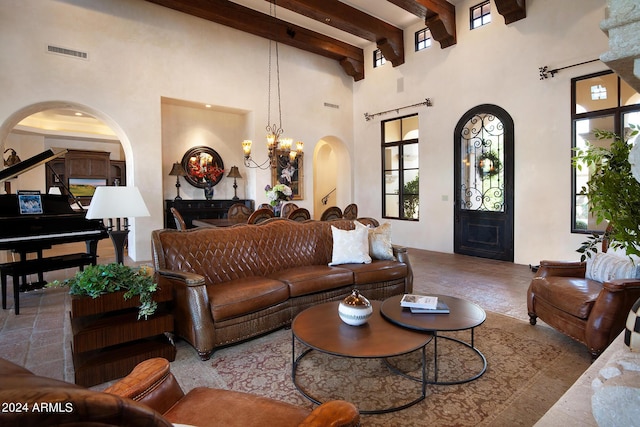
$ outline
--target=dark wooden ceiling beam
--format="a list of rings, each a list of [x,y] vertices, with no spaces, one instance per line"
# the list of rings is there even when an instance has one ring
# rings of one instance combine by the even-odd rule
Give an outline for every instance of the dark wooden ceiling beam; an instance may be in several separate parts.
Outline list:
[[[352,77],[357,81],[364,78],[364,54],[362,49],[352,45],[292,24],[227,0],[146,0],[146,1],[166,7],[242,31],[272,40],[338,61],[348,75]]]
[[[526,7],[525,0],[494,0],[498,11],[505,19],[505,24],[509,24],[513,22],[517,21],[526,17]]]
[[[382,52],[386,60],[391,62],[395,67],[404,63],[404,51],[403,30],[337,0],[277,0],[277,6],[282,7],[320,22],[377,44],[377,46]],[[265,0],[273,4],[275,0]]]
[[[441,48],[445,48],[456,44],[455,6],[445,0],[387,0],[391,3],[425,20],[425,24],[430,30],[433,38],[440,43]]]

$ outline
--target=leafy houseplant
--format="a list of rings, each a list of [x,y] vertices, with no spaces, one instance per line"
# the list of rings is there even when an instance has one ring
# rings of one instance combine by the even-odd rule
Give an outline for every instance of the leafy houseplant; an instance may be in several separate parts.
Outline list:
[[[141,304],[139,308],[138,319],[152,315],[157,310],[157,303],[153,299],[153,293],[157,291],[157,286],[152,277],[145,268],[135,269],[118,263],[89,266],[82,271],[77,272],[74,277],[60,281],[54,281],[46,286],[55,287],[68,286],[70,295],[88,296],[94,299],[106,294],[120,291],[124,291],[124,300],[139,296]]]
[[[587,144],[586,149],[576,149],[576,155],[573,159],[574,166],[581,170],[583,163],[592,170],[586,187],[582,187],[581,194],[587,194],[591,211],[595,216],[598,224],[605,220],[612,226],[604,235],[592,235],[577,251],[582,253],[581,260],[591,256],[592,252],[597,252],[597,246],[605,237],[611,242],[610,247],[624,249],[627,255],[640,255],[640,182],[632,175],[629,155],[634,145],[627,141],[638,134],[640,127],[636,125],[629,125],[630,131],[624,139],[611,131],[594,130],[595,137],[600,140],[613,140],[608,148]]]
[[[404,198],[403,202],[404,212],[404,218],[410,218],[417,219],[417,217],[419,206],[419,177],[417,174],[414,179],[404,184]]]

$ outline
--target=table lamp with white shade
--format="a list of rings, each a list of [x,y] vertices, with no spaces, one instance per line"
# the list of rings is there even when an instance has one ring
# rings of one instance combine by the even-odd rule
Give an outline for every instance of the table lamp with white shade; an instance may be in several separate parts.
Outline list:
[[[109,219],[108,231],[115,249],[117,263],[123,263],[124,257],[124,246],[129,230],[128,218],[151,216],[137,187],[131,186],[98,186],[92,198],[90,205],[86,215],[86,219]],[[114,217],[116,220],[115,228],[113,222]],[[123,217],[123,223],[120,222]]]

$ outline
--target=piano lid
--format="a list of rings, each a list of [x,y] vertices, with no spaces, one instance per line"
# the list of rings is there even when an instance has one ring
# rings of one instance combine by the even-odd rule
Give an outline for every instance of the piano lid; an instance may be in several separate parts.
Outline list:
[[[44,164],[49,161],[62,156],[69,150],[65,149],[61,149],[55,152],[51,149],[48,150],[29,158],[14,165],[8,167],[0,171],[0,183],[14,178],[23,173],[35,168],[40,165]]]

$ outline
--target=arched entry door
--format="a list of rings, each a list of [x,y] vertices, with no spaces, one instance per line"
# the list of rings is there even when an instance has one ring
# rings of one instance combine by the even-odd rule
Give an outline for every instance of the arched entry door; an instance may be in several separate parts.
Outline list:
[[[513,172],[514,130],[513,120],[505,110],[495,105],[485,104],[473,108],[463,115],[454,130],[455,164],[454,253],[508,261],[513,261],[514,251],[514,229],[513,202],[514,176]]]

